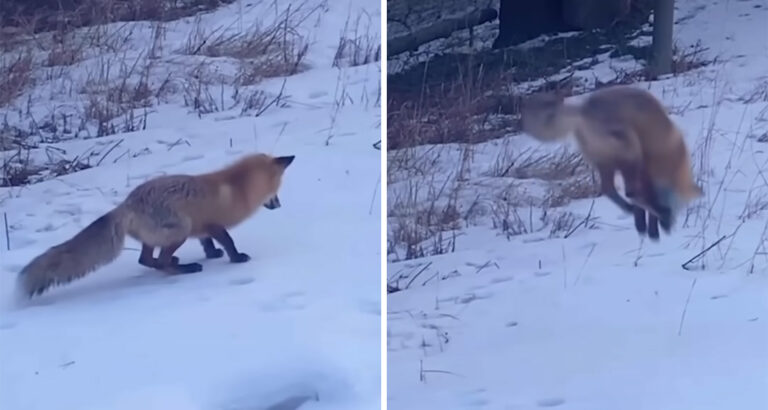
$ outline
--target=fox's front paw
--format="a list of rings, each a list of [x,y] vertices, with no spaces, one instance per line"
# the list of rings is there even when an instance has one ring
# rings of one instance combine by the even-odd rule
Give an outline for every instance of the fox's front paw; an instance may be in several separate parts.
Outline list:
[[[224,250],[217,248],[213,248],[215,249],[205,251],[205,254],[206,258],[211,259],[221,258],[224,254]]]
[[[251,259],[250,256],[244,253],[239,253],[229,259],[233,263],[241,263],[249,261]]]
[[[653,242],[658,242],[660,239],[660,234],[658,228],[658,222],[654,220],[649,227],[648,231],[647,232],[648,238]]]

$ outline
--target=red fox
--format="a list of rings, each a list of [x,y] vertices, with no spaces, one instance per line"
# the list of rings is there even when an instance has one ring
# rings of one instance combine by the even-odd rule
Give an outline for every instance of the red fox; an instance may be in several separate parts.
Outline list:
[[[167,175],[148,180],[132,190],[121,204],[93,222],[67,241],[52,247],[25,266],[18,276],[20,290],[28,297],[39,295],[52,286],[65,284],[80,278],[117,258],[123,247],[126,234],[142,243],[138,264],[172,274],[201,272],[203,266],[198,263],[181,264],[173,254],[190,237],[198,237],[207,258],[221,258],[225,252],[232,263],[247,262],[251,257],[238,251],[227,230],[245,220],[262,206],[273,210],[281,206],[277,193],[285,170],[294,161],[294,156],[271,157],[265,154],[252,154],[219,171],[198,175]],[[161,248],[158,257],[154,257],[155,247]],[[214,245],[214,240],[222,246],[223,250]]]
[[[542,93],[531,96],[521,104],[521,116],[523,131],[541,141],[548,142],[563,138],[573,131],[584,158],[596,167],[600,176],[602,193],[625,211],[633,214],[637,231],[641,234],[647,233],[652,240],[659,240],[658,224],[668,233],[673,225],[676,212],[704,194],[702,190],[693,179],[688,151],[681,133],[673,123],[660,103],[652,94],[641,89],[627,86],[612,86],[591,93],[582,104],[566,104],[562,97],[552,94]],[[614,176],[617,171],[621,173],[625,186],[625,193],[631,204],[617,193],[614,183]],[[648,213],[647,225],[645,209]]]

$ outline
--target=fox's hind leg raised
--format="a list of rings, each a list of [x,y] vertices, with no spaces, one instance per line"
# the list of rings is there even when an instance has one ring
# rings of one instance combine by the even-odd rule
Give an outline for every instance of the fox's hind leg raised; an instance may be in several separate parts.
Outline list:
[[[210,237],[206,237],[199,240],[203,248],[206,258],[211,259],[219,258],[223,256],[224,252],[222,249],[216,248],[212,238]]]
[[[634,221],[637,232],[641,234],[645,234],[647,230],[646,217],[646,213],[644,209],[638,206],[634,206],[633,215],[634,213]]]
[[[673,217],[674,217],[672,209],[676,202],[675,193],[669,189],[657,186],[653,190],[656,196],[657,200],[660,221],[662,229],[666,232],[670,232],[673,222],[674,224]]]
[[[657,240],[659,236],[658,230],[660,223],[665,232],[669,232],[671,225],[671,209],[660,201],[656,190],[646,169],[632,164],[628,164],[620,168],[626,186],[625,190],[627,198],[636,204],[634,208],[640,208],[644,215],[647,209],[648,218],[647,227],[642,232],[638,226],[640,218],[645,222],[645,216],[640,217],[636,212],[635,216],[635,224],[641,234],[647,230],[649,238]]]
[[[628,213],[632,213],[634,209],[633,205],[626,201],[616,190],[614,180],[615,168],[602,164],[596,166],[598,170],[601,181],[600,180],[602,194],[608,198],[623,210]]]
[[[657,216],[651,212],[648,212],[648,237],[654,241],[658,241],[660,236],[659,231],[659,220]]]
[[[643,205],[647,208],[649,215],[649,223],[652,229],[654,224],[657,233],[656,236],[658,239],[658,226],[660,225],[665,232],[669,233],[672,225],[672,210],[664,201],[660,201],[658,194],[647,172],[643,171],[640,176],[641,186],[641,195],[645,203]]]
[[[207,231],[211,237],[223,246],[231,262],[236,263],[242,263],[250,260],[250,256],[244,253],[239,252],[236,248],[233,240],[224,227],[215,225],[207,227]]]
[[[646,234],[651,240],[658,241],[659,237],[659,220],[652,212],[646,212],[641,206],[634,206],[634,221],[637,232],[642,235]],[[647,216],[647,222],[646,219],[646,214]]]

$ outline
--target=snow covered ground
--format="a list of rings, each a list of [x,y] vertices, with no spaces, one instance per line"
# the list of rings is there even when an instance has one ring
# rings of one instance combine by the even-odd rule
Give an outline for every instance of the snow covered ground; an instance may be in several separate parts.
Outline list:
[[[428,164],[418,173],[393,173],[388,191],[389,235],[408,233],[397,224],[406,208],[423,203],[423,210],[459,220],[445,225],[455,228],[423,243],[426,257],[405,260],[406,250],[391,243],[388,268],[389,283],[403,290],[388,295],[388,401],[390,409],[518,409],[557,408],[579,410],[768,409],[768,179],[768,92],[768,3],[764,1],[693,1],[677,2],[676,39],[682,47],[701,42],[713,64],[675,77],[641,84],[663,100],[686,135],[696,172],[707,196],[683,213],[671,236],[663,235],[659,243],[639,240],[631,219],[604,198],[575,200],[561,208],[540,209],[528,204],[502,213],[499,208],[511,198],[536,197],[547,191],[546,181],[499,175],[498,168],[528,147],[540,153],[561,148],[540,145],[527,136],[518,135],[470,147],[458,145],[419,148],[413,153],[390,153],[389,162],[419,159]],[[609,76],[608,61],[576,76]],[[718,244],[682,269],[683,264],[714,243]],[[440,199],[438,192],[452,193]]]
[[[380,139],[380,63],[332,66],[347,20],[366,15],[365,31],[379,38],[379,1],[304,3],[312,15],[299,24],[309,46],[303,72],[285,78],[266,78],[255,85],[270,102],[284,86],[282,98],[256,117],[243,108],[243,101],[231,97],[231,69],[238,65],[225,58],[196,58],[225,78],[214,88],[217,102],[221,91],[222,108],[209,113],[184,104],[180,89],[146,109],[146,129],[94,138],[94,124],[83,124],[78,135],[59,131],[57,140],[29,153],[44,162],[47,152],[90,159],[92,168],[23,187],[0,188],[0,206],[9,224],[9,244],[0,238],[0,408],[18,410],[51,409],[244,409],[379,409],[380,402],[380,152],[371,146]],[[249,264],[229,265],[225,259],[204,261],[201,274],[168,277],[137,265],[138,244],[129,239],[119,260],[68,286],[57,288],[28,304],[15,304],[12,291],[17,272],[35,255],[69,237],[122,200],[131,189],[148,178],[167,173],[198,173],[219,168],[250,152],[296,155],[280,192],[282,207],[273,211],[264,210],[230,232],[239,248],[253,257]],[[237,3],[200,16],[167,23],[155,76],[158,80],[188,68],[187,56],[178,54],[193,23],[210,30],[220,26],[237,27],[242,11]],[[53,95],[56,79],[46,82],[40,74],[33,89],[18,99],[17,108],[31,101],[30,112],[45,112],[88,100],[86,94]],[[271,16],[284,16],[274,8],[291,2],[245,2],[242,17],[246,23]],[[152,26],[142,22],[114,25],[121,30],[133,29],[128,53],[140,54],[141,38],[149,38]],[[90,56],[75,66],[62,68],[73,83],[90,75],[83,65],[96,64],[100,56]],[[200,261],[204,257],[197,241],[188,241],[176,254],[184,261]]]

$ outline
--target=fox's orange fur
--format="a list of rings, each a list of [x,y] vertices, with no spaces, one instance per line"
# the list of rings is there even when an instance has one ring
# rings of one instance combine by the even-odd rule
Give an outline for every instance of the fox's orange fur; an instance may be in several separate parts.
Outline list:
[[[669,117],[661,103],[650,93],[641,89],[627,86],[614,86],[601,89],[592,93],[580,104],[566,104],[562,97],[552,94],[537,94],[524,101],[521,110],[523,128],[526,133],[542,141],[555,141],[573,133],[586,160],[594,165],[599,171],[603,193],[624,210],[635,214],[636,227],[641,234],[646,229],[644,207],[649,213],[648,235],[653,239],[658,239],[658,221],[667,232],[671,228],[677,211],[704,193],[693,179],[688,151],[681,133]],[[621,172],[626,188],[626,194],[634,204],[627,202],[615,191],[614,178],[616,172]]]
[[[121,204],[89,225],[69,240],[53,247],[34,259],[22,269],[19,278],[20,291],[29,296],[42,293],[51,286],[66,283],[79,278],[116,258],[122,250],[125,235],[130,236],[143,244],[139,260],[140,264],[170,273],[190,273],[202,270],[202,266],[196,263],[182,264],[172,254],[190,237],[199,238],[207,258],[218,258],[226,254],[232,262],[246,262],[250,256],[237,250],[227,230],[243,221],[263,206],[272,209],[281,206],[277,194],[284,171],[295,157],[273,157],[263,154],[252,154],[221,170],[200,175],[174,175],[158,177],[147,181],[136,187]],[[153,255],[156,247],[161,249],[157,259]],[[215,247],[213,240],[222,245],[223,250]]]

